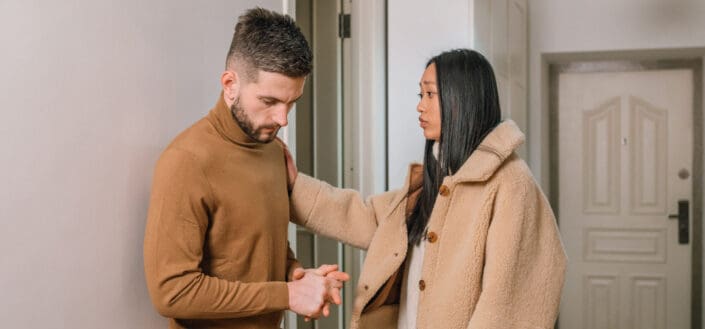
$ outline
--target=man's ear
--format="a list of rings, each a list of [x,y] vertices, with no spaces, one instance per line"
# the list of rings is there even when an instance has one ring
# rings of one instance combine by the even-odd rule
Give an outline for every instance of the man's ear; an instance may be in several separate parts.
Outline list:
[[[241,80],[236,71],[229,70],[225,70],[221,76],[221,84],[224,94],[225,102],[230,106],[239,95],[239,92],[241,84]]]

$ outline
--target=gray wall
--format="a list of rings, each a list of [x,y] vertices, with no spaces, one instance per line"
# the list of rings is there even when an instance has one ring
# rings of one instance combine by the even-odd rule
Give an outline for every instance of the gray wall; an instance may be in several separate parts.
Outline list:
[[[121,0],[26,1],[4,0],[0,2],[0,174],[0,315],[3,328],[165,328],[166,322],[152,308],[145,287],[142,262],[142,241],[153,167],[160,152],[176,134],[204,115],[219,95],[219,78],[236,19],[245,9],[256,5],[281,11],[282,0],[216,1],[157,0],[153,1]]]

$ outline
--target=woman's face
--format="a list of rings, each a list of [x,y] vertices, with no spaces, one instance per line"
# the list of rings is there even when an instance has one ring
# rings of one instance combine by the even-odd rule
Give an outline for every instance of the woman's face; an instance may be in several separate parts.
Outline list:
[[[439,94],[438,93],[436,78],[436,66],[434,62],[425,69],[420,82],[420,99],[416,109],[420,113],[419,118],[419,122],[426,139],[438,141],[441,135],[441,120]]]

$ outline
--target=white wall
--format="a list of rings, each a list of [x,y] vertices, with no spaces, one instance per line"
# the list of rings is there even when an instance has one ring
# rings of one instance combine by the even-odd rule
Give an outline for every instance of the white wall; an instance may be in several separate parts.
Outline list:
[[[549,185],[548,158],[548,112],[547,69],[543,59],[544,54],[560,53],[647,50],[663,50],[679,48],[705,47],[705,1],[699,0],[595,0],[591,1],[569,0],[531,0],[529,5],[530,39],[530,54],[529,151],[530,164],[538,179],[547,191]]]
[[[143,233],[153,166],[160,152],[173,136],[204,115],[219,95],[219,78],[236,19],[245,9],[257,5],[281,11],[282,0],[237,1],[115,0],[30,1],[7,0],[0,2],[0,192],[0,315],[3,328],[165,328],[167,322],[154,311],[148,298],[143,276],[142,253]]]
[[[403,184],[410,162],[422,162],[425,140],[418,122],[418,114],[416,110],[419,88],[418,84],[426,63],[429,59],[440,52],[454,48],[470,48],[471,26],[469,0],[450,0],[439,3],[430,3],[426,1],[387,0],[387,22],[388,122],[388,184],[390,189],[400,188]]]

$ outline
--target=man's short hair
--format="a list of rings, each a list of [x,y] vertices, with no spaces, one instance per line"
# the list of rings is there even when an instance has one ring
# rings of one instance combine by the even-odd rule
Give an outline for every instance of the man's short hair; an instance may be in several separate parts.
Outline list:
[[[306,39],[301,31],[290,16],[281,14],[261,8],[255,8],[249,10],[238,19],[230,48],[226,60],[226,69],[232,67],[241,67],[246,70],[245,74],[252,80],[256,80],[258,70],[282,74],[291,77],[301,77],[306,76],[312,71],[312,52]]]

